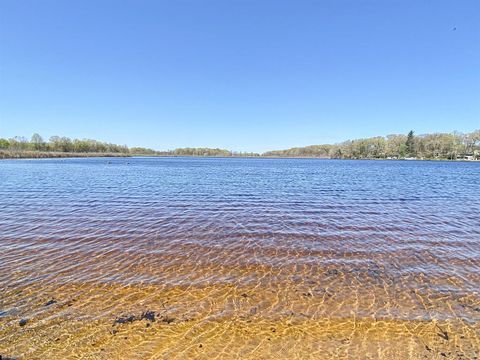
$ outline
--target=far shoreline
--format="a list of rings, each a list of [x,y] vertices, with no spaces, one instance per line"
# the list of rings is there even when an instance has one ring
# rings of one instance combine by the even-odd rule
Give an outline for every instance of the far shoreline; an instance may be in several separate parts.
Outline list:
[[[87,158],[110,157],[119,157],[128,158],[132,157],[132,154],[120,153],[96,153],[67,152],[57,152],[17,151],[0,151],[0,160],[30,159],[44,159],[67,158]]]
[[[252,159],[282,159],[325,160],[366,160],[389,161],[436,161],[459,162],[480,162],[480,160],[455,159],[439,158],[428,159],[422,158],[402,158],[398,159],[380,158],[339,158],[319,157],[297,156],[235,156],[181,155],[163,155],[141,154],[111,153],[101,153],[45,152],[37,152],[33,151],[25,152],[10,152],[0,151],[0,160],[26,160],[49,159],[60,159],[89,158],[138,158],[142,157],[151,158],[208,158],[231,159],[239,158]]]

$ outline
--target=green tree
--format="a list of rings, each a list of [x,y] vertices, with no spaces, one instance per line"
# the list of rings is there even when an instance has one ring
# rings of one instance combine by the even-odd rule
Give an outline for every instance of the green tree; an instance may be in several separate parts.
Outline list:
[[[1,138],[0,139],[0,149],[8,149],[10,147],[10,143],[7,139]]]
[[[405,143],[406,147],[406,151],[409,157],[410,156],[414,156],[415,154],[415,142],[414,133],[412,130],[408,133],[407,138],[407,139]]]

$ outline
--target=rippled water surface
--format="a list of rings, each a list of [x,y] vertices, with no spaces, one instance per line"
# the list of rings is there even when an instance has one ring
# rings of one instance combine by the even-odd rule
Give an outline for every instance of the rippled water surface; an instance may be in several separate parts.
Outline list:
[[[352,161],[281,159],[144,158],[16,160],[0,161],[0,356],[18,359],[283,359],[384,359],[477,359],[480,355],[480,163],[396,161]]]

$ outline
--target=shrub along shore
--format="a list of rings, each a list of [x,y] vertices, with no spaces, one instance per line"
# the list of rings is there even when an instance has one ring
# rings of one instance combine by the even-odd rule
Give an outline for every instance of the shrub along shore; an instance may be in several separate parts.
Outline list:
[[[323,158],[346,159],[404,159],[439,160],[480,160],[480,129],[469,133],[439,133],[416,135],[411,130],[407,135],[399,134],[361,139],[350,140],[335,144],[314,145],[267,152],[263,153],[237,152],[216,148],[182,148],[165,151],[159,151],[147,148],[137,147],[130,148],[125,145],[120,145],[87,139],[72,139],[65,137],[53,136],[47,142],[38,134],[34,134],[29,141],[23,137],[16,137],[8,139],[0,138],[0,159],[29,158],[99,157],[157,156],[190,156],[213,157],[271,157],[294,158]]]

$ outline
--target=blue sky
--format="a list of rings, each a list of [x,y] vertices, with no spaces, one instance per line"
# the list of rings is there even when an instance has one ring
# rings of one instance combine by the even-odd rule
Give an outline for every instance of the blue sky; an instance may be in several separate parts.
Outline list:
[[[47,138],[52,135],[93,138],[116,143],[165,149],[188,146],[218,147],[242,151],[260,151],[339,141],[354,138],[407,132],[413,128],[417,134],[439,131],[469,131],[480,128],[480,1],[444,0],[353,0],[305,1],[236,0],[106,1],[0,0],[0,137],[25,136],[38,132]]]

